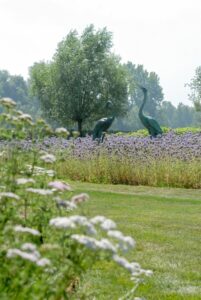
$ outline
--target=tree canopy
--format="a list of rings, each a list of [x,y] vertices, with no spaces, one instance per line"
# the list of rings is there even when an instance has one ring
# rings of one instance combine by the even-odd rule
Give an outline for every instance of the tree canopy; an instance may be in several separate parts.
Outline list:
[[[147,101],[145,108],[145,109],[150,115],[155,116],[157,111],[158,105],[159,107],[163,99],[163,95],[162,88],[159,82],[160,80],[158,76],[155,72],[150,72],[150,73],[146,70],[144,69],[143,65],[136,65],[130,62],[128,62],[125,66],[128,72],[129,82],[129,100],[132,105],[135,104],[139,107],[142,103],[142,95],[141,90],[137,87],[138,84],[147,88],[149,97],[149,101]]]
[[[190,99],[191,100],[192,100],[197,111],[201,111],[201,66],[200,66],[196,69],[195,74],[195,76],[194,76],[189,84],[186,84],[190,87],[191,91],[191,94],[189,95]]]
[[[108,100],[112,101],[114,109],[113,113],[117,116],[125,113],[127,106],[127,80],[125,68],[120,64],[120,58],[116,56],[111,52],[112,42],[112,34],[104,28],[96,31],[93,25],[87,26],[80,37],[76,30],[70,32],[59,44],[51,62],[43,62],[35,63],[30,69],[30,79],[32,91],[38,97],[47,117],[65,126],[73,122],[77,122],[79,131],[82,132],[82,124],[87,120],[94,120],[105,115],[104,106]]]
[[[20,75],[11,75],[8,71],[4,70],[0,70],[0,98],[3,97],[7,97],[11,98],[17,103],[18,109],[20,109],[30,114],[35,117],[40,116],[41,111],[40,110],[40,106],[37,98],[35,97],[31,97],[29,91],[29,85],[27,81]]]
[[[1,70],[0,73],[0,97],[9,97],[15,100],[18,104],[22,105],[27,103],[28,95],[28,87],[26,82],[21,75],[10,75],[8,71],[4,70]]]

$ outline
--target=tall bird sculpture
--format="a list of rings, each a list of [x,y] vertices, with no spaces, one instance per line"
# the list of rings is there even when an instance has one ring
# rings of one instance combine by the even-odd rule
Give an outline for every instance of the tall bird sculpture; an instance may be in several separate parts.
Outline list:
[[[148,131],[151,137],[151,138],[163,133],[163,132],[160,126],[156,120],[150,116],[148,116],[144,115],[143,110],[144,107],[147,100],[147,89],[141,86],[139,86],[141,89],[144,95],[143,102],[139,110],[139,114],[138,114],[140,119],[142,123]]]
[[[114,114],[113,116],[109,117],[102,118],[98,120],[94,128],[93,133],[93,140],[95,140],[97,139],[99,143],[102,142],[103,142],[105,135],[106,132],[112,124],[115,118]],[[111,109],[113,105],[111,101],[108,101],[106,104],[106,109]]]

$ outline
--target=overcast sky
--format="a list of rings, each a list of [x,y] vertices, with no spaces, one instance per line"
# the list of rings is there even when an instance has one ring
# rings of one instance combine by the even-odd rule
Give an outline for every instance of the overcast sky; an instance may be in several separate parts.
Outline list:
[[[160,82],[166,99],[176,105],[180,102],[191,105],[188,96],[189,90],[183,85],[190,82],[195,73],[195,69],[201,64],[201,0],[104,0],[0,0],[0,70],[8,70],[11,75],[20,74],[26,79],[28,75],[28,68],[35,62],[43,60],[51,60],[59,42],[68,34],[71,29],[76,29],[81,34],[85,27],[94,23],[96,30],[105,27],[113,33],[114,52],[122,57],[122,62],[130,61],[135,64],[143,64],[146,70],[156,72],[160,78]]]

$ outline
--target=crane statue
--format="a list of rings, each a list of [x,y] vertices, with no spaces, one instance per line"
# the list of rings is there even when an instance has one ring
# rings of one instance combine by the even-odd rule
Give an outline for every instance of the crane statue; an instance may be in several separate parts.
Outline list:
[[[113,116],[109,117],[105,117],[98,120],[94,128],[93,133],[93,138],[91,139],[95,140],[97,139],[99,143],[102,142],[103,142],[105,135],[106,132],[112,124],[115,118],[114,114]],[[106,109],[111,109],[111,108],[113,105],[111,101],[108,101],[106,104]]]
[[[143,102],[139,110],[139,114],[138,114],[141,121],[145,128],[147,128],[148,131],[151,137],[151,138],[156,137],[158,137],[156,136],[163,133],[163,132],[160,126],[156,120],[150,116],[147,116],[143,114],[143,109],[147,100],[147,89],[145,87],[139,86],[141,89],[144,95]]]

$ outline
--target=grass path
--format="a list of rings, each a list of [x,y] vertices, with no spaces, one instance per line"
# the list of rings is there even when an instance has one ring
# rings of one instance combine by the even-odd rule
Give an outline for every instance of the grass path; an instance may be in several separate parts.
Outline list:
[[[128,235],[134,237],[137,243],[136,249],[127,257],[131,260],[137,261],[146,269],[150,269],[154,271],[154,275],[150,279],[146,280],[146,284],[142,284],[137,291],[137,296],[144,297],[148,300],[184,300],[196,300],[201,299],[201,190],[195,190],[141,187],[114,185],[105,185],[71,182],[76,192],[87,192],[90,196],[91,200],[86,205],[87,214],[92,216],[97,215],[104,215],[116,221],[118,228]],[[79,289],[96,290],[96,300],[117,299],[128,290],[130,286],[127,282],[126,278],[127,274],[121,268],[117,270],[115,266],[110,263],[102,263],[97,265],[85,275],[83,286]],[[88,299],[94,299],[89,296]]]
[[[71,183],[75,189],[83,189],[89,191],[97,191],[104,192],[119,193],[135,195],[145,195],[158,197],[171,198],[192,199],[196,200],[196,199],[201,201],[201,189],[190,189],[176,188],[158,187],[136,186],[122,185],[102,184],[98,184],[81,182],[69,181]]]

